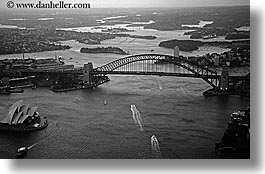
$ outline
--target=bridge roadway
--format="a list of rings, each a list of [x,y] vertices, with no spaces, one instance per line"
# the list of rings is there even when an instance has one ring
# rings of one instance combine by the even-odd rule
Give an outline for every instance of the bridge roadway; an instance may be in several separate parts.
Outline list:
[[[188,73],[187,74],[183,73],[176,73],[158,72],[150,72],[132,71],[91,71],[90,74],[93,75],[144,75],[163,76],[170,76],[181,77],[198,78],[202,78],[220,79],[221,76],[219,75],[200,75]],[[83,70],[82,68],[77,68],[79,69],[58,70],[35,70],[23,71],[23,73],[25,73],[29,75],[46,74],[46,75],[51,74],[70,74],[83,75]]]
[[[201,75],[199,76],[195,74],[191,74],[175,73],[157,72],[150,72],[132,71],[91,71],[90,74],[99,75],[99,74],[110,75],[149,75],[168,76],[186,77],[195,78],[207,78],[218,79],[222,76],[218,75]],[[72,74],[83,75],[83,68],[77,68],[73,69],[68,69],[62,70],[58,69],[46,70],[27,70],[21,71],[22,73],[37,74]],[[234,80],[247,80],[251,77],[245,75],[243,76],[233,76],[229,75],[229,79]]]
[[[169,76],[185,77],[196,78],[206,78],[219,79],[220,77],[221,76],[211,75],[200,75],[194,74],[176,73],[158,72],[150,72],[132,71],[91,71],[90,74],[96,75],[100,74],[107,75],[146,75]]]

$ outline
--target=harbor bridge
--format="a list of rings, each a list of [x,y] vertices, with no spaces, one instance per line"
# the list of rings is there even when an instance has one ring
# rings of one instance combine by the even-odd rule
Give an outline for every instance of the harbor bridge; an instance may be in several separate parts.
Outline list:
[[[199,78],[203,80],[211,86],[216,89],[226,89],[231,81],[236,82],[244,80],[249,79],[249,77],[239,76],[229,76],[228,72],[221,75],[218,75],[216,71],[210,69],[204,66],[199,65],[190,61],[186,58],[181,56],[177,57],[169,55],[155,54],[141,54],[139,55],[133,55],[118,59],[99,67],[94,68],[92,63],[90,62],[86,64],[82,68],[68,69],[61,69],[39,70],[27,70],[25,73],[28,75],[34,75],[43,74],[50,75],[67,74],[71,74],[77,76],[82,76],[84,82],[91,87],[95,87],[107,82],[111,79],[106,75],[116,74],[119,75],[148,75],[184,77],[191,78]]]
[[[83,69],[84,73],[84,79],[86,76],[89,83],[96,83],[100,79],[106,80],[109,78],[102,78],[109,74],[128,75],[141,75],[174,76],[181,77],[200,78],[202,79],[214,88],[219,88],[221,83],[221,76],[217,74],[217,72],[189,61],[183,57],[175,57],[170,55],[154,54],[143,54],[139,55],[134,55],[119,59],[111,62],[105,65],[98,67],[94,69],[92,64],[86,64]]]

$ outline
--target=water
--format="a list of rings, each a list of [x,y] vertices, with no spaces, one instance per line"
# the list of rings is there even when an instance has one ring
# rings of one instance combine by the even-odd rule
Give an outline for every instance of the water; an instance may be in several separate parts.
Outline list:
[[[214,97],[206,98],[202,96],[202,92],[211,86],[199,79],[180,78],[172,77],[161,77],[159,79],[163,85],[162,92],[157,85],[157,77],[147,76],[111,76],[111,81],[93,90],[82,90],[63,93],[55,93],[45,88],[39,88],[36,90],[26,89],[23,94],[0,95],[0,112],[2,113],[0,119],[4,118],[10,106],[15,102],[21,99],[26,103],[39,106],[39,112],[42,116],[46,116],[49,121],[49,126],[45,129],[40,131],[28,133],[0,133],[0,158],[14,158],[16,150],[20,147],[25,146],[29,146],[37,143],[28,153],[27,158],[153,158],[150,137],[154,134],[159,141],[159,145],[161,154],[160,158],[219,158],[215,155],[214,148],[214,143],[221,138],[229,120],[229,114],[233,111],[239,109],[245,109],[250,103],[237,96],[221,97]],[[140,131],[134,122],[130,108],[135,103],[144,124],[144,131]],[[107,105],[104,104],[103,100],[107,100]]]

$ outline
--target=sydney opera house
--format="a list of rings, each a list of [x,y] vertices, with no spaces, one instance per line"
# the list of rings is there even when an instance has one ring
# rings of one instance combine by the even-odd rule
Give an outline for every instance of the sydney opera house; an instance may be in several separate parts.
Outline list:
[[[28,104],[23,104],[23,100],[20,100],[12,105],[9,110],[7,117],[4,118],[0,123],[0,132],[1,130],[10,131],[28,131],[39,130],[44,128],[48,126],[48,122],[46,118],[42,118],[40,117],[38,112],[37,111],[38,107],[32,107]]]

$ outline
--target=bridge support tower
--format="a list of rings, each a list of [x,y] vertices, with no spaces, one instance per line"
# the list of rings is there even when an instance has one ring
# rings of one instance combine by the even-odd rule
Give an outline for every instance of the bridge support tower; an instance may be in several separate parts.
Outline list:
[[[220,90],[225,91],[227,91],[229,87],[229,73],[227,68],[223,68],[221,75],[220,84]]]
[[[89,85],[93,84],[93,75],[89,72],[93,71],[93,64],[90,62],[86,63],[88,64],[84,64],[83,71],[83,81],[85,84],[89,84]]]
[[[84,64],[83,71],[83,83],[88,86],[91,87],[96,87],[100,85],[109,81],[111,80],[104,74],[93,74],[94,69],[93,68],[93,64],[90,62],[86,63],[88,64]]]

